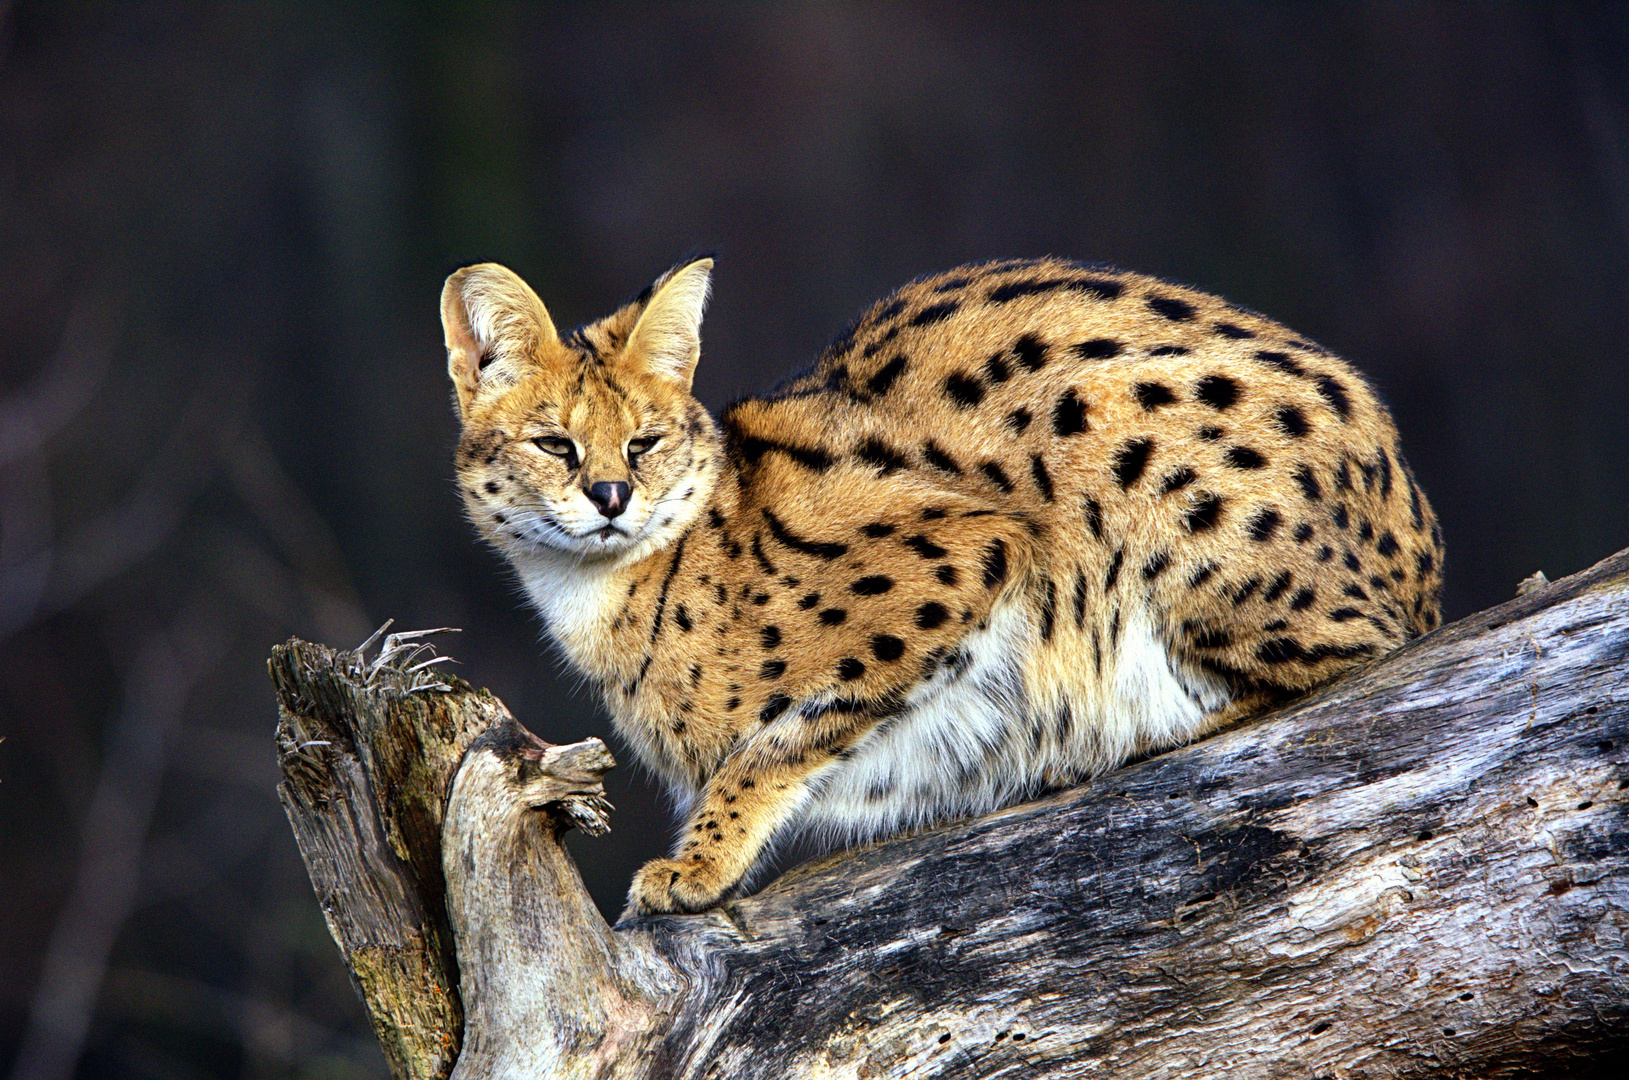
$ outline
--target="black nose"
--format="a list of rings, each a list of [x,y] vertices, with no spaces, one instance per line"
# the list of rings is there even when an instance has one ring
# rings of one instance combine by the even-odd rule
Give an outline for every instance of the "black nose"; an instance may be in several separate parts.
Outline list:
[[[630,493],[630,485],[626,482],[602,482],[594,482],[587,490],[587,496],[607,519],[614,519],[623,513],[627,506]]]

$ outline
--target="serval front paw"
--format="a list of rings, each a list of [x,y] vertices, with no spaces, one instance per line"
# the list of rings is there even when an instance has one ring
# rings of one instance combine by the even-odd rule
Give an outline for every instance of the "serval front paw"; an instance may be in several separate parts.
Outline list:
[[[716,905],[723,899],[732,883],[725,882],[712,861],[698,854],[693,854],[682,859],[656,859],[645,863],[635,875],[629,893],[630,905],[644,914],[695,913]]]

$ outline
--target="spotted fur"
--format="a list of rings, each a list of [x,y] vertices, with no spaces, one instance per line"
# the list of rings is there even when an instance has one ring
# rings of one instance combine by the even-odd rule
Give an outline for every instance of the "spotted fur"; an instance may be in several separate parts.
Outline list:
[[[967,266],[905,286],[863,315],[802,375],[713,419],[690,394],[712,261],[682,263],[614,315],[561,337],[528,286],[491,263],[453,274],[442,297],[450,366],[463,428],[456,469],[471,520],[509,560],[566,656],[602,689],[622,737],[685,798],[688,816],[674,856],[643,867],[631,895],[646,911],[698,911],[737,890],[775,837],[802,828],[853,841],[996,807],[1088,776],[1304,690],[1436,626],[1442,553],[1437,521],[1402,457],[1392,421],[1360,375],[1328,352],[1255,313],[1147,276],[1047,259]],[[629,493],[612,517],[590,496],[616,485]]]

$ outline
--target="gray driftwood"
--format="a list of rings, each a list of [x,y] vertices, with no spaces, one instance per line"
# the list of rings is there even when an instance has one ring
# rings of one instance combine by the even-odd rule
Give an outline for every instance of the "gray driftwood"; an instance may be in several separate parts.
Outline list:
[[[426,691],[389,663],[370,673],[356,655],[294,641],[274,652],[284,801],[325,912],[398,1077],[496,1077],[1468,1077],[1613,1075],[1629,1045],[1629,550],[1581,573],[1443,629],[1283,711],[1040,802],[824,860],[712,913],[603,923],[558,838],[567,826],[606,827],[599,777],[612,761],[598,740],[554,748],[525,733],[495,698],[455,680]]]

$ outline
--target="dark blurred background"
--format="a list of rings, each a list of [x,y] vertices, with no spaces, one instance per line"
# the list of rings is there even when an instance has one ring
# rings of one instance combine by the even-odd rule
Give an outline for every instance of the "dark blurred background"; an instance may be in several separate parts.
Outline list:
[[[805,362],[859,309],[902,280],[966,260],[1051,253],[1116,263],[1191,283],[1274,316],[1356,361],[1393,405],[1410,458],[1445,522],[1450,619],[1508,598],[1527,573],[1570,574],[1629,544],[1629,27],[1623,6],[1269,3],[1069,6],[849,3],[705,5],[0,3],[0,1039],[0,1074],[25,1077],[381,1077],[384,1067],[325,929],[276,798],[267,648],[293,634],[350,646],[389,616],[401,627],[462,626],[445,648],[540,734],[561,742],[608,730],[600,709],[539,643],[537,624],[461,517],[449,470],[454,436],[436,303],[443,276],[462,262],[496,258],[528,276],[563,327],[603,315],[689,248],[721,250],[697,393],[714,409]],[[664,847],[661,803],[624,751],[612,836],[575,845],[597,898],[614,913],[633,867]]]

